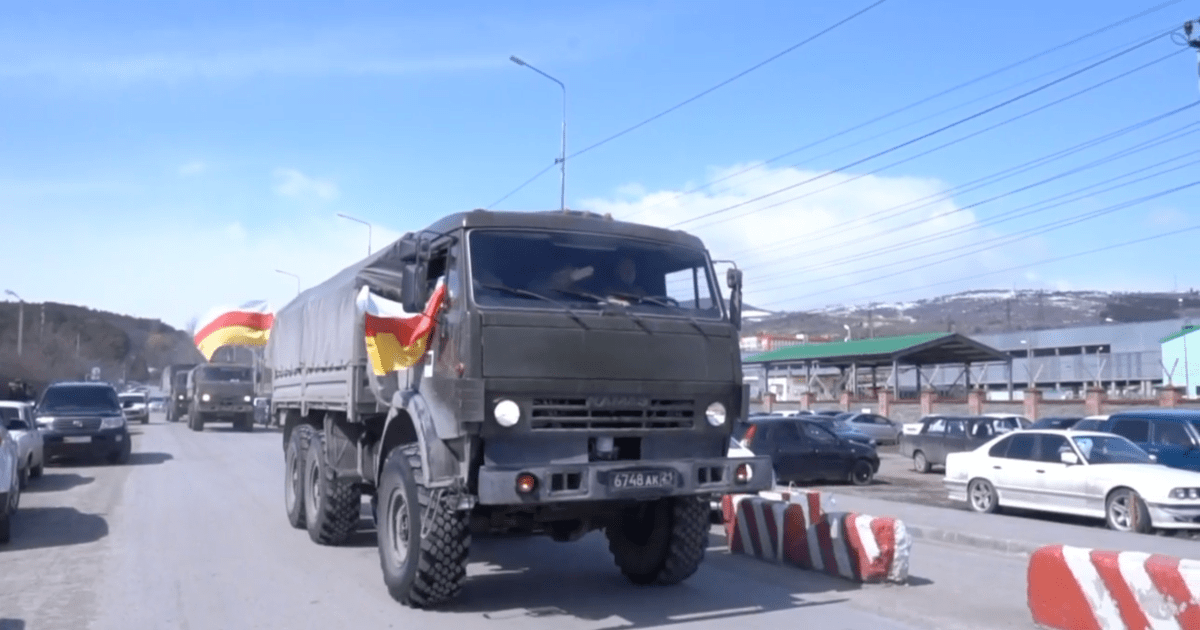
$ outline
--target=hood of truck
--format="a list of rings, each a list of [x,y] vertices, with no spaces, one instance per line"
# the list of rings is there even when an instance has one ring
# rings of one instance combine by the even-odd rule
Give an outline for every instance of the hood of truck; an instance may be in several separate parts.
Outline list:
[[[582,325],[561,313],[546,313],[535,316],[508,314],[488,314],[482,321],[482,375],[486,378],[614,379],[618,380],[728,382],[741,379],[735,372],[740,360],[739,340],[729,322],[642,317],[640,325],[629,317],[620,315],[580,316]]]

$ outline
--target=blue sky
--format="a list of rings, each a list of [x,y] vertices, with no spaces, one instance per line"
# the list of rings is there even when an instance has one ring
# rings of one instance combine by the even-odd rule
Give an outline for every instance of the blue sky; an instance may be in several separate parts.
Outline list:
[[[366,254],[366,228],[335,216],[339,211],[373,223],[375,246],[450,212],[486,206],[553,161],[558,151],[561,100],[555,84],[507,60],[514,53],[568,85],[568,153],[588,146],[764,60],[871,3],[680,0],[589,3],[135,3],[52,2],[9,4],[0,32],[0,213],[6,220],[5,287],[32,301],[59,301],[165,320],[176,327],[216,306],[260,298],[282,305],[294,294],[294,282],[274,269],[293,271],[309,287]],[[1037,226],[1199,180],[1200,154],[1180,158],[1150,180],[1004,223],[980,226],[990,217],[1200,149],[1199,132],[988,204],[963,208],[1199,121],[1198,106],[1051,164],[888,220],[873,219],[887,210],[1200,100],[1196,55],[1164,38],[997,111],[884,157],[714,218],[738,217],[716,224],[686,220],[810,179],[974,113],[1198,16],[1183,1],[776,163],[755,164],[1160,4],[1151,1],[969,2],[889,0],[839,29],[636,131],[567,161],[567,205],[696,232],[719,257],[734,256],[747,271],[749,302],[790,310],[875,300],[907,300],[976,288],[1169,289],[1193,287],[1192,232],[1063,262],[957,280],[1200,223],[1197,186],[1034,238],[1005,242]],[[1157,63],[1010,124],[866,177],[841,182],[987,127],[1168,55]],[[500,204],[497,209],[540,210],[558,207],[558,174],[552,171]],[[750,167],[746,172],[688,196],[677,193]],[[803,193],[809,196],[772,208],[759,208]],[[933,265],[958,251],[969,255]]]

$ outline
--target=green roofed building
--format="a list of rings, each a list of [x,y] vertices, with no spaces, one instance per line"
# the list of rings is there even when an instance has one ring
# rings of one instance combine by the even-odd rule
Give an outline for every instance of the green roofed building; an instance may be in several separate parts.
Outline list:
[[[924,384],[932,382],[931,369],[958,371],[955,383],[969,389],[971,385],[971,366],[983,364],[1005,364],[1011,379],[1011,358],[1009,354],[980,343],[958,333],[938,332],[826,343],[792,345],[749,356],[744,359],[747,375],[759,373],[761,391],[765,391],[772,376],[805,376],[808,383],[822,383],[826,389],[849,389],[853,391],[863,387],[889,387],[895,392],[905,385],[920,390]],[[831,378],[838,384],[834,388],[824,384]],[[905,380],[905,373],[912,375]]]

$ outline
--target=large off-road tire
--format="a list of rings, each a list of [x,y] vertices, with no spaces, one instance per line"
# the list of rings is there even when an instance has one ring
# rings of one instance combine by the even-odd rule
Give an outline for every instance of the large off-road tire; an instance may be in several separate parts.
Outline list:
[[[701,497],[678,497],[643,503],[624,510],[615,522],[604,529],[616,564],[628,579],[637,584],[676,584],[688,578],[696,571],[703,560],[708,541],[709,506]]]
[[[285,507],[289,523],[297,529],[306,529],[306,522],[304,500],[304,465],[309,445],[314,432],[313,428],[308,425],[301,425],[294,428],[291,432],[285,452]]]
[[[198,412],[189,411],[188,418],[188,425],[191,430],[198,432],[203,432],[205,422],[203,416]]]
[[[324,545],[337,545],[342,543],[357,529],[361,502],[361,492],[354,486],[338,479],[335,469],[328,463],[325,452],[323,433],[317,432],[312,438],[305,457],[304,493],[305,521],[310,538],[316,543]]]
[[[430,608],[451,600],[459,595],[466,577],[466,566],[471,537],[466,513],[458,511],[450,499],[427,488],[422,480],[422,463],[417,444],[395,447],[388,453],[380,477],[377,514],[378,547],[384,580],[392,597],[401,603],[414,608]]]

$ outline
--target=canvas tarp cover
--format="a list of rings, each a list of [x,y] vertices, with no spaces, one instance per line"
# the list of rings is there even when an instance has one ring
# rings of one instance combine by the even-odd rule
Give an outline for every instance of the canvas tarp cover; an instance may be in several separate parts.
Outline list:
[[[357,294],[363,286],[388,299],[399,300],[404,261],[412,259],[414,252],[412,241],[401,239],[360,262],[345,269],[324,282],[303,292],[276,313],[266,352],[266,361],[273,370],[289,371],[301,368],[338,368],[366,361],[363,321],[356,304]]]

